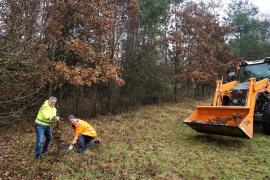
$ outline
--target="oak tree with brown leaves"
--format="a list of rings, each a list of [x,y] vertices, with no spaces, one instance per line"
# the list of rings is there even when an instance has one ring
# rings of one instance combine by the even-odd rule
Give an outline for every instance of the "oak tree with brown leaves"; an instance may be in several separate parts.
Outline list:
[[[226,37],[230,32],[230,28],[221,26],[215,16],[198,7],[194,2],[187,5],[180,7],[174,9],[173,27],[170,33],[170,38],[171,46],[170,53],[172,60],[171,65],[174,70],[175,89],[180,82],[189,89],[193,86],[200,85],[208,85],[214,83],[216,79],[221,79],[222,75],[225,71],[228,63],[234,59],[233,55],[226,44]],[[176,88],[175,93],[176,95]]]
[[[133,1],[105,0],[100,1],[90,0],[83,1],[63,0],[35,0],[25,1],[15,0],[9,1],[5,0],[1,2],[1,32],[0,36],[1,50],[1,68],[0,66],[1,84],[0,93],[4,95],[1,98],[1,118],[5,118],[9,116],[16,117],[21,117],[23,111],[33,106],[39,100],[43,99],[48,95],[43,93],[49,87],[59,88],[68,83],[77,86],[90,86],[94,84],[101,84],[112,82],[120,86],[124,84],[124,82],[120,75],[121,71],[119,60],[120,49],[119,42],[119,27],[125,27],[122,11],[117,9],[121,6],[125,6],[128,12],[133,15],[137,11]]]

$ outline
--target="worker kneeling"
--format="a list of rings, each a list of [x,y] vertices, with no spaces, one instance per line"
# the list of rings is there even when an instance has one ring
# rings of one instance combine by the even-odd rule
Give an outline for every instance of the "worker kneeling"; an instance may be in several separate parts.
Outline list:
[[[87,122],[77,118],[73,115],[72,114],[68,116],[68,119],[72,125],[72,126],[75,131],[75,136],[71,143],[71,144],[68,149],[68,151],[71,151],[74,147],[75,145],[76,149],[77,147],[78,153],[82,153],[87,149],[91,147],[96,144],[100,144],[99,140],[94,140],[97,135],[97,134],[94,128],[88,123]]]

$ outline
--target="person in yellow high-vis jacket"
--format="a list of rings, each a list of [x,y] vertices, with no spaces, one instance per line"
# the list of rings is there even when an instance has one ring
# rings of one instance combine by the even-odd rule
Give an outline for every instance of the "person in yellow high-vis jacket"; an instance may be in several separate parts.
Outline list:
[[[77,148],[79,153],[83,153],[86,149],[91,147],[96,144],[100,144],[99,140],[94,140],[97,135],[97,134],[94,128],[87,122],[77,118],[73,115],[69,115],[68,119],[72,125],[72,126],[75,131],[75,135],[68,149],[68,150],[72,150],[75,144]]]
[[[51,129],[50,127],[54,121],[59,120],[59,117],[56,116],[57,110],[55,107],[56,101],[57,101],[56,97],[50,97],[48,101],[47,99],[40,108],[38,112],[38,114],[35,120],[36,138],[35,155],[37,159],[42,159],[42,154],[46,153],[48,149],[48,147],[52,137]],[[42,153],[41,150],[41,146],[43,139],[43,135],[46,138],[43,146]]]

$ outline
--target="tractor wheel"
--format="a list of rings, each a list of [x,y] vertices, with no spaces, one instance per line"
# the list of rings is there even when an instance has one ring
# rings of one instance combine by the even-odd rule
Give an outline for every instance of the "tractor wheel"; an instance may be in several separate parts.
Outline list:
[[[269,135],[270,135],[270,103],[266,103],[264,106],[263,111],[263,133]]]

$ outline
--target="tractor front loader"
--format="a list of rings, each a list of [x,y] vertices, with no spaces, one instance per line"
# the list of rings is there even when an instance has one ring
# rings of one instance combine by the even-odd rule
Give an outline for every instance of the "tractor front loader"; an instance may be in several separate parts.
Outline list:
[[[255,112],[263,114],[263,128],[265,133],[270,134],[270,98],[269,94],[270,90],[270,81],[268,77],[270,78],[270,58],[265,58],[264,60],[250,61],[252,62],[245,61],[240,63],[240,70],[238,73],[237,81],[234,81],[223,84],[219,79],[216,83],[216,90],[212,106],[198,106],[196,110],[183,122],[193,129],[201,133],[240,137],[249,138],[251,139],[253,135],[253,127],[254,121],[253,117]]]

